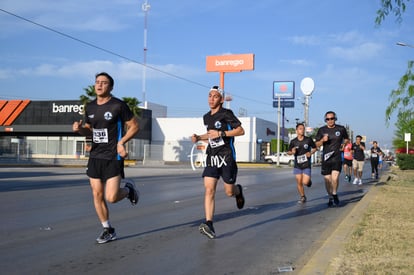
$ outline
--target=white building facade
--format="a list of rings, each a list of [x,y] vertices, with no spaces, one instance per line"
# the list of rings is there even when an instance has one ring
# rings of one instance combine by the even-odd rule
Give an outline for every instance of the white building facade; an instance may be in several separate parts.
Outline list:
[[[153,118],[152,125],[152,131],[151,146],[159,148],[159,152],[152,159],[162,158],[163,161],[170,162],[182,162],[189,161],[191,152],[194,145],[191,141],[192,134],[202,134],[207,131],[203,123],[203,119],[201,118]],[[277,127],[276,123],[254,117],[241,117],[240,120],[245,131],[245,135],[241,136],[235,138],[235,143],[236,157],[238,162],[255,162],[260,160],[261,154],[261,143],[276,139]]]

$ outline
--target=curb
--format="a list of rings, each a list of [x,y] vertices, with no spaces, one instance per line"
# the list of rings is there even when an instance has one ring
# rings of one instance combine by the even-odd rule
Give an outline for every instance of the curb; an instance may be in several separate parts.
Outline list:
[[[338,256],[344,248],[347,240],[353,232],[357,224],[362,220],[363,216],[373,197],[375,197],[379,189],[377,185],[388,181],[390,177],[387,172],[381,176],[379,181],[375,183],[351,211],[339,224],[334,230],[331,229],[327,239],[316,241],[322,243],[322,244],[311,257],[297,273],[298,275],[319,274],[332,274],[332,270],[330,270],[331,262],[331,258]]]

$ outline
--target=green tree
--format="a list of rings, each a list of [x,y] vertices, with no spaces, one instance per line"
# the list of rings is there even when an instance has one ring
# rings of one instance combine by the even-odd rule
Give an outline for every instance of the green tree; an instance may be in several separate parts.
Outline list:
[[[395,139],[393,140],[393,144],[394,148],[406,148],[406,142],[404,141],[405,133],[413,133],[412,131],[414,128],[414,113],[409,110],[407,110],[407,111],[399,113],[397,123],[395,124],[396,128],[395,135]],[[409,144],[410,149],[414,145],[414,141],[409,142]]]
[[[131,110],[135,116],[140,117],[141,117],[142,110],[141,109],[139,106],[140,102],[141,103],[137,98],[133,97],[123,97],[122,99],[128,106]]]
[[[392,114],[397,112],[397,120],[395,124],[396,128],[395,137],[392,144],[397,148],[404,147],[404,133],[414,133],[414,115],[413,111],[414,103],[414,74],[412,70],[414,65],[414,61],[408,61],[408,64],[406,72],[400,79],[398,88],[392,91],[389,97],[390,103],[385,112],[387,127],[388,125]],[[375,20],[376,25],[379,26],[390,13],[394,15],[398,24],[403,21],[402,15],[406,12],[407,4],[412,0],[381,0],[381,7],[377,12],[377,16]]]
[[[381,25],[381,24],[390,13],[393,13],[396,18],[396,21],[400,23],[402,22],[402,16],[405,11],[406,11],[407,3],[411,1],[409,0],[381,0],[381,8],[376,12],[377,16],[375,20],[375,22],[377,26]]]
[[[85,95],[81,95],[80,98],[81,103],[85,106],[88,103],[93,100],[96,96],[95,88],[94,85],[90,85],[86,88],[83,88],[84,92],[85,90]]]
[[[392,114],[397,111],[399,120],[401,118],[407,119],[412,116],[407,114],[407,112],[411,114],[414,106],[414,73],[413,71],[414,61],[408,61],[408,68],[405,74],[401,78],[399,82],[399,87],[391,92],[390,97],[389,95],[390,103],[386,110],[386,120],[388,124]]]
[[[123,97],[122,99],[128,106],[131,110],[135,116],[140,117],[142,112],[142,111],[139,107],[140,102],[137,98],[133,97]],[[85,94],[81,95],[80,98],[81,103],[85,106],[86,104],[95,99],[96,95],[95,89],[94,85],[89,85],[88,87],[83,89],[85,92]]]

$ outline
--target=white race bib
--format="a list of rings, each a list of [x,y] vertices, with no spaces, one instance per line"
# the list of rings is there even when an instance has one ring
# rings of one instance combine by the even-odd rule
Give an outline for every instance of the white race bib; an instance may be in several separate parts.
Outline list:
[[[308,161],[308,159],[306,155],[307,154],[302,154],[304,155],[298,155],[297,158],[297,163],[300,164],[304,163]]]
[[[219,147],[221,146],[225,144],[225,143],[222,137],[220,137],[213,139],[209,139],[209,143],[212,149],[213,148]]]
[[[108,143],[108,131],[105,127],[104,129],[93,129],[93,142],[96,143]]]

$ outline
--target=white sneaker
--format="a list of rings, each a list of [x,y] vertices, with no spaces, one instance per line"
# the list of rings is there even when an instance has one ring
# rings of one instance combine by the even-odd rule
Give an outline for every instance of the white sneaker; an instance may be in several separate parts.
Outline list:
[[[360,178],[358,181],[358,185],[362,185],[362,180]]]
[[[354,185],[358,184],[358,179],[356,177],[353,182]]]

